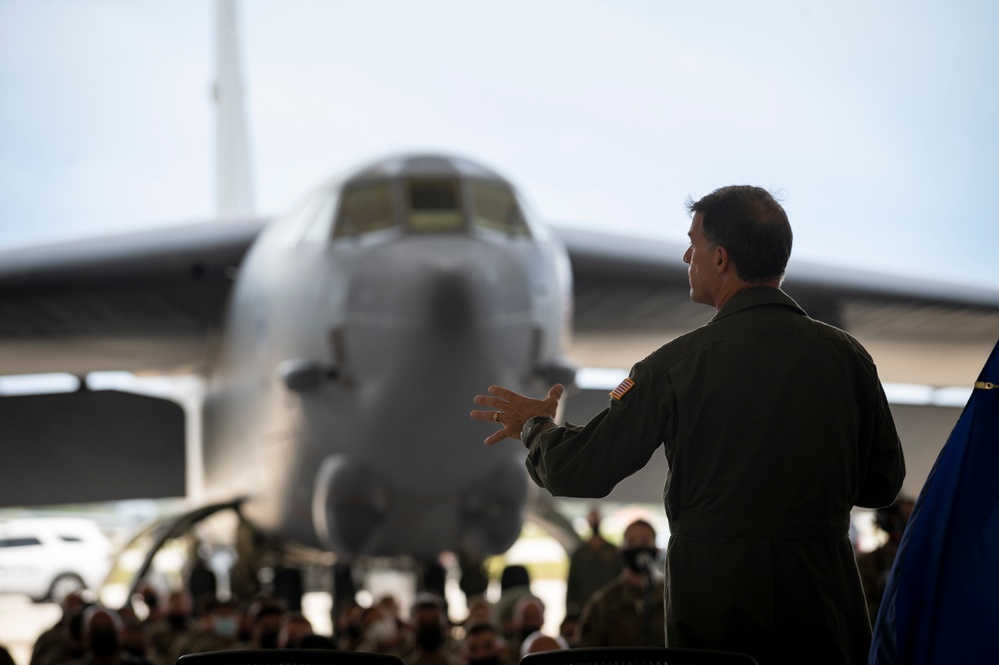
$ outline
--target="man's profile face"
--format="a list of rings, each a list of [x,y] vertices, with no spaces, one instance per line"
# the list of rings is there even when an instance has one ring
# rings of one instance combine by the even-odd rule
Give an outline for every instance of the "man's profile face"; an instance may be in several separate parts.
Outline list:
[[[712,249],[702,230],[703,213],[697,212],[692,220],[689,232],[690,244],[683,257],[683,261],[688,264],[688,277],[690,285],[690,297],[693,302],[714,306],[713,284],[717,274],[714,269]]]

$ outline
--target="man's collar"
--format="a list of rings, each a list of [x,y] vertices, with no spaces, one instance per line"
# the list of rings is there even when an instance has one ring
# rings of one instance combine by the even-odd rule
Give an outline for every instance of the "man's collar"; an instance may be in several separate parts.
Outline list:
[[[805,315],[805,311],[792,299],[779,288],[768,286],[755,286],[743,290],[735,294],[722,306],[711,320],[713,322],[742,311],[759,306],[776,305],[786,307],[800,314]]]

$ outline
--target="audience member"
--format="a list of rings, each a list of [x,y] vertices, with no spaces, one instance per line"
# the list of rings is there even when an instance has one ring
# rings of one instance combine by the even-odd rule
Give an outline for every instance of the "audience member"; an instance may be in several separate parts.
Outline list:
[[[299,611],[294,611],[287,614],[280,629],[278,640],[278,648],[297,648],[302,637],[313,634],[313,629],[312,625],[306,617]]]
[[[240,644],[237,648],[261,649],[278,649],[280,633],[287,613],[285,605],[279,599],[268,597],[255,599],[251,604],[248,612],[250,633],[248,642]]]
[[[85,620],[87,612],[93,604],[87,603],[72,614],[67,624],[66,637],[67,638],[66,647],[70,657],[65,661],[59,662],[77,662],[83,659],[86,653]]]
[[[541,599],[532,595],[527,595],[520,598],[514,606],[512,622],[512,636],[509,641],[511,652],[515,657],[520,654],[521,646],[528,637],[543,628],[544,622],[545,605]]]
[[[363,635],[362,640],[356,650],[361,652],[380,653],[391,653],[399,649],[404,639],[404,635],[394,617],[389,614],[380,603],[363,610],[361,620]]]
[[[151,661],[144,658],[137,658],[126,653],[122,647],[123,624],[118,613],[101,606],[95,605],[86,609],[83,614],[83,642],[85,651],[83,655],[69,662],[73,665],[150,665]]]
[[[227,650],[235,647],[238,641],[240,614],[236,604],[230,601],[213,601],[203,603],[203,613],[193,627],[185,634],[175,641],[171,651],[178,657],[185,654]]]
[[[445,613],[443,601],[435,593],[423,592],[416,596],[412,610],[412,642],[403,653],[402,658],[407,665],[460,665],[460,659],[456,654],[457,648],[451,641],[448,618]]]
[[[81,655],[82,651],[82,646],[78,644],[75,653],[69,631],[69,624],[72,617],[81,613],[87,605],[79,593],[71,593],[66,595],[60,603],[62,612],[58,622],[39,636],[33,647],[30,661],[30,665],[58,665]]]
[[[151,662],[149,655],[149,648],[146,625],[133,616],[127,620],[122,612],[121,648],[128,656],[129,662]]]
[[[564,617],[559,628],[559,634],[571,648],[579,646],[579,633],[580,613],[567,613]]]
[[[403,619],[399,603],[396,597],[391,594],[384,594],[377,600],[376,604],[382,609],[384,616],[394,621],[400,634],[407,630],[409,626],[407,622]]]
[[[857,557],[857,566],[859,571],[870,618],[872,622],[876,619],[891,569],[904,531],[915,504],[911,498],[901,497],[887,507],[878,509],[875,514],[875,525],[884,534],[885,542],[874,550]]]
[[[347,651],[356,651],[363,637],[363,628],[361,622],[361,616],[364,609],[353,599],[344,598],[341,603],[336,618],[334,637],[338,650]]]
[[[16,665],[8,649],[4,646],[0,644],[0,665]]]
[[[601,514],[598,508],[594,506],[586,517],[591,530],[591,537],[578,547],[570,558],[569,570],[566,585],[566,614],[578,614],[595,591],[613,580],[622,572],[623,566],[618,548],[604,539],[600,532]]]
[[[173,648],[175,642],[189,631],[192,625],[192,604],[190,596],[185,590],[175,590],[168,594],[162,617],[146,625],[150,651],[150,659],[157,665],[173,665],[176,659],[176,654]]]
[[[547,635],[539,631],[537,631],[529,636],[523,643],[521,647],[520,654],[521,658],[530,654],[556,650],[568,649],[569,647],[565,640],[560,637],[555,637]]]
[[[588,647],[629,646],[665,646],[664,617],[664,582],[657,577],[653,579],[650,564],[657,554],[655,529],[646,520],[636,520],[625,529],[621,552],[626,567],[619,577],[594,593],[582,614],[579,630],[579,646]]]
[[[483,596],[475,596],[468,599],[467,604],[467,615],[465,621],[466,624],[485,622],[491,624],[496,624],[496,616],[493,605]]]
[[[514,638],[513,617],[514,606],[520,598],[531,594],[529,572],[525,566],[513,564],[505,567],[501,575],[500,583],[501,589],[500,597],[496,603],[494,608],[497,621],[502,633],[507,640]]]
[[[159,591],[153,583],[144,579],[137,586],[136,594],[141,600],[144,611],[143,623],[151,624],[162,618],[165,610],[160,602],[160,596]]]
[[[505,665],[508,660],[508,650],[504,639],[496,625],[487,621],[471,621],[466,629],[461,657],[465,665]]]
[[[337,647],[335,642],[331,637],[324,635],[312,634],[302,637],[299,643],[299,648],[303,649],[318,650],[325,650],[336,651]]]

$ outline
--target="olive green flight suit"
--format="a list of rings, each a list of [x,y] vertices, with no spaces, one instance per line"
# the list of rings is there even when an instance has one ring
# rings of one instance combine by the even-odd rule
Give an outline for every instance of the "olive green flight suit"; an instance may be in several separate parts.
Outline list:
[[[528,453],[527,468],[537,484],[558,496],[600,497],[644,465],[661,446],[669,464],[663,497],[671,532],[666,561],[666,633],[668,645],[749,652],[760,662],[865,663],[872,632],[848,531],[851,507],[880,507],[894,501],[904,478],[904,460],[896,431],[873,361],[860,344],[845,332],[811,319],[784,292],[772,287],[754,287],[733,295],[709,323],[667,344],[634,366],[629,377],[635,384],[583,427],[568,424],[540,435]]]

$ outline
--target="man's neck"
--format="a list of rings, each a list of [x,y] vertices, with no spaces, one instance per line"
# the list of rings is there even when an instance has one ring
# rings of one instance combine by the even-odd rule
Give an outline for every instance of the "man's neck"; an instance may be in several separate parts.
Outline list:
[[[734,281],[730,283],[723,283],[715,297],[715,304],[716,310],[720,310],[732,297],[741,292],[753,288],[763,286],[767,286],[779,288],[782,282],[782,277],[776,279],[755,283],[751,283],[740,280]]]

